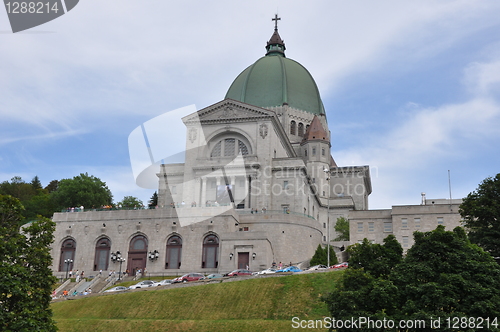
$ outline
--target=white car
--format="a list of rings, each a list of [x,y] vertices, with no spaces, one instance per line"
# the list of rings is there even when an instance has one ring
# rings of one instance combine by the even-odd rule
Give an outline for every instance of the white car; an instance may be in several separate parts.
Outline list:
[[[314,266],[313,266],[308,269],[309,271],[316,270],[323,270],[328,268],[327,266],[323,265],[316,265]]]
[[[145,288],[153,286],[154,282],[150,280],[145,280],[129,287],[129,289],[134,289]]]
[[[271,274],[275,273],[277,269],[272,267],[262,271],[257,272],[255,273],[259,275],[264,274]]]
[[[124,291],[128,289],[127,287],[121,286],[118,286],[114,287],[103,292],[113,292]]]
[[[157,282],[156,282],[151,286],[153,287],[169,285],[173,282],[172,281],[171,279],[167,279]]]

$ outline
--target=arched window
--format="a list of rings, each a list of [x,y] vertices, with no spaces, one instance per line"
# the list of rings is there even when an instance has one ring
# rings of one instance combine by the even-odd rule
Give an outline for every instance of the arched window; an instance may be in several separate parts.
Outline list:
[[[210,157],[229,157],[234,156],[240,153],[240,151],[242,155],[249,155],[249,150],[245,142],[237,138],[226,138],[217,142],[212,149]]]
[[[299,123],[298,126],[298,136],[302,136],[300,137],[304,136],[304,127],[303,123]]]
[[[127,269],[130,275],[134,275],[135,277],[137,271],[140,270],[143,272],[146,266],[147,258],[148,242],[145,236],[141,235],[137,235],[131,239],[129,247],[128,256]]]
[[[219,240],[217,236],[212,234],[205,236],[203,243],[202,264],[202,268],[218,268],[218,256]]]
[[[297,126],[295,121],[291,121],[290,128],[290,134],[295,135],[296,135],[296,131],[297,127],[296,129]]]
[[[131,240],[130,247],[129,251],[147,251],[147,241],[145,237],[141,235],[138,235]]]
[[[182,239],[176,235],[172,235],[167,241],[166,253],[166,257],[165,268],[168,269],[179,269],[181,265],[182,243]]]
[[[104,270],[108,270],[109,256],[111,244],[109,239],[107,238],[102,238],[97,241],[97,242],[95,250],[94,271]]]
[[[61,253],[60,258],[59,271],[66,271],[66,269],[71,270],[73,269],[74,261],[75,259],[76,243],[73,239],[68,239],[63,242],[63,243],[61,247]],[[70,266],[66,267],[65,264],[65,260],[67,259],[72,260],[73,262],[68,265]]]

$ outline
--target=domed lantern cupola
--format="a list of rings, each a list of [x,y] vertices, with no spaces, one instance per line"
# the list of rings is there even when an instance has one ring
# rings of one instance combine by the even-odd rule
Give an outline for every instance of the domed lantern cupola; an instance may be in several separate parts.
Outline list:
[[[267,43],[266,48],[267,51],[266,56],[271,55],[280,55],[284,57],[285,53],[284,52],[286,48],[284,42],[281,38],[278,32],[278,26],[277,28],[278,20],[282,20],[278,16],[276,13],[275,17],[271,20],[275,21],[275,25],[274,32],[270,39]]]

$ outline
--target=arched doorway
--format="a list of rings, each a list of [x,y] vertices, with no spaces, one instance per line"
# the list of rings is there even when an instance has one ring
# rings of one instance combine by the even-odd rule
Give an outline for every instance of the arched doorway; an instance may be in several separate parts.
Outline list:
[[[182,243],[182,239],[177,235],[173,235],[167,240],[166,255],[165,269],[179,269],[181,265]]]
[[[63,243],[61,247],[61,253],[60,258],[59,271],[62,272],[68,270],[72,270],[73,268],[75,257],[76,246],[76,242],[72,239],[66,239]],[[65,265],[65,260],[68,259],[72,261],[67,268]]]
[[[111,243],[109,239],[107,238],[102,238],[97,241],[95,250],[94,271],[107,270],[108,270],[108,267],[110,256],[109,257],[110,251]]]
[[[205,237],[203,242],[202,263],[202,268],[218,268],[218,256],[219,240],[216,234],[210,234]]]
[[[148,243],[146,237],[142,235],[137,235],[131,239],[129,247],[128,256],[127,269],[130,275],[134,275],[135,277],[137,271],[140,270],[143,272],[146,267],[147,257]]]

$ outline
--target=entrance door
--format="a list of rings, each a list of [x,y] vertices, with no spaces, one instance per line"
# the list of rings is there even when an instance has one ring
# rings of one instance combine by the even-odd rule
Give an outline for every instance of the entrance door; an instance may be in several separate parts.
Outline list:
[[[145,261],[144,257],[133,257],[135,256],[139,256],[136,254],[131,254],[129,258],[129,272],[133,275],[135,276],[136,272],[140,269],[143,272],[146,266],[146,259]]]
[[[141,270],[143,273],[146,266],[147,258],[147,251],[148,247],[147,240],[144,236],[138,235],[133,238],[130,243],[128,254],[128,258],[127,267],[130,275],[135,275],[137,270]]]
[[[249,266],[249,252],[239,252],[238,255],[238,269],[247,269]]]

